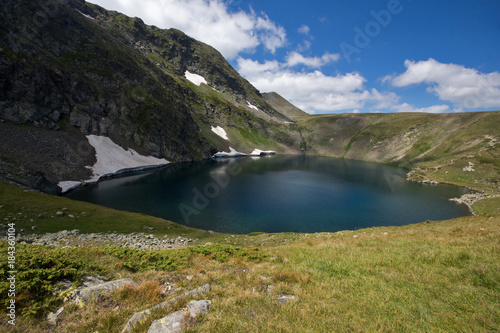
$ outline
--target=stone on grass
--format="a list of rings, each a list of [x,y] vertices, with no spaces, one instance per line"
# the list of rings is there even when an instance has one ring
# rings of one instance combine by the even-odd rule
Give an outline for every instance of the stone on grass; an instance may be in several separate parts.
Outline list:
[[[282,304],[286,304],[288,302],[292,300],[297,300],[297,297],[292,295],[283,295],[285,296],[278,297],[278,303],[282,305]]]
[[[100,296],[111,292],[125,285],[130,284],[136,286],[137,284],[130,279],[127,278],[103,283],[84,288],[76,291],[76,297],[77,303],[85,302],[93,298],[96,298]]]
[[[183,294],[161,303],[153,307],[143,311],[137,312],[131,317],[125,326],[120,333],[128,333],[132,332],[135,326],[140,323],[146,320],[154,310],[166,308],[169,305],[182,298],[189,297],[206,293],[210,291],[210,284],[206,284],[203,286],[192,290]],[[169,330],[165,332],[170,332]]]
[[[194,318],[198,314],[202,313],[205,314],[209,313],[210,308],[211,304],[211,301],[207,300],[202,300],[198,301],[194,300],[195,301],[191,301],[187,304],[187,308],[189,311],[190,317]]]
[[[186,305],[186,309],[180,310],[166,316],[153,322],[148,331],[148,333],[181,333],[184,325],[184,318],[188,315],[192,318],[196,317],[199,313],[209,313],[211,302],[208,300],[201,300],[199,301],[191,301]]]
[[[186,313],[187,312],[180,310],[182,311],[177,311],[167,316],[160,319],[154,321],[150,327],[147,333],[181,333],[182,331],[183,319]]]
[[[56,323],[58,318],[62,313],[64,311],[64,307],[62,307],[55,313],[50,312],[48,316],[47,315],[47,319],[50,324],[54,324]]]

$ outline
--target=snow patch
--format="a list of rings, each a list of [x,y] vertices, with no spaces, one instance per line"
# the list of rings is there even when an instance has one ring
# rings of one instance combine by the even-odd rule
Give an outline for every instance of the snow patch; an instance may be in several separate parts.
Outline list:
[[[125,150],[120,146],[116,144],[108,137],[92,135],[88,135],[87,138],[90,144],[95,148],[97,161],[92,168],[94,174],[91,181],[96,181],[102,176],[116,173],[124,169],[138,168],[150,166],[158,166],[165,165],[169,163],[167,160],[148,156],[144,156],[131,149]]]
[[[257,108],[254,104],[253,106],[249,101],[247,101],[248,107],[253,108],[251,109],[259,110],[258,107]]]
[[[222,138],[229,141],[227,134],[223,128],[219,126],[215,127],[211,126],[211,130],[216,134]]]
[[[97,161],[91,168],[93,175],[91,179],[84,182],[96,182],[102,177],[132,171],[139,171],[166,165],[168,161],[164,159],[159,159],[154,157],[141,155],[132,149],[126,150],[116,144],[109,138],[104,136],[88,135],[87,138],[90,144],[95,148]],[[79,186],[82,182],[72,181],[63,181],[58,184],[63,193],[75,188]]]
[[[259,149],[254,149],[254,150],[251,154],[250,152],[250,156],[257,156],[274,155],[275,153],[275,151],[263,151]]]
[[[62,193],[69,191],[78,187],[82,184],[81,182],[77,181],[62,181],[58,183],[58,186],[62,189]]]
[[[219,158],[236,157],[242,157],[247,156],[249,155],[236,151],[234,148],[230,147],[230,152],[219,152],[213,155],[214,158]]]
[[[82,12],[78,10],[77,10],[80,14],[90,19],[94,20],[94,18],[93,17]]]
[[[204,77],[197,74],[190,73],[187,69],[185,72],[185,76],[187,80],[198,86],[200,86],[202,82],[203,83],[208,85],[208,84]]]
[[[274,155],[276,151],[265,151],[258,149],[254,149],[254,151],[248,155],[247,154],[236,151],[234,148],[230,147],[230,152],[219,152],[213,155],[213,158],[237,157],[252,156],[252,157],[259,156]]]

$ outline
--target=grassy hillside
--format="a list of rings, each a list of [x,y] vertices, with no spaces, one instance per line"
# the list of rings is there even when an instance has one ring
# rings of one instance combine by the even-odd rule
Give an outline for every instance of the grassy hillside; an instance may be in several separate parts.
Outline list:
[[[301,117],[298,124],[307,130],[303,132],[310,154],[371,161],[391,164],[417,170],[413,175],[414,180],[431,180],[473,187],[490,192],[497,192],[500,188],[500,144],[499,140],[500,112],[479,112],[452,114],[363,114],[357,115],[347,114],[322,115]],[[473,171],[463,171],[470,162],[477,166]]]
[[[286,332],[385,331],[438,331],[491,332],[500,330],[500,263],[499,259],[500,216],[498,212],[446,221],[429,221],[409,226],[374,228],[333,233],[303,234],[288,233],[282,234],[226,235],[193,230],[162,220],[138,214],[117,211],[89,204],[21,190],[1,184],[0,219],[15,223],[18,230],[36,225],[38,232],[78,228],[83,232],[111,231],[126,232],[137,231],[145,224],[156,227],[151,233],[187,235],[198,238],[194,247],[168,251],[143,251],[110,247],[86,247],[78,249],[61,249],[16,244],[18,273],[17,324],[15,328],[8,326],[4,306],[0,321],[4,329],[13,332],[119,332],[134,312],[142,310],[206,283],[211,283],[212,291],[203,297],[212,300],[211,312],[190,323],[190,332],[253,332],[276,331]],[[100,274],[112,279],[130,277],[140,285],[121,289],[100,300],[81,307],[68,304],[56,327],[50,326],[44,319],[44,313],[57,310],[63,302],[51,293],[56,281],[67,277],[78,284],[83,274]],[[5,242],[0,242],[1,301],[6,302],[7,247]],[[152,320],[185,306],[185,299],[157,313],[136,332],[144,332]],[[76,220],[69,217],[52,216],[52,212],[64,208],[80,217]],[[283,305],[278,304],[277,297],[291,294],[297,298]],[[174,294],[166,295],[163,291],[166,285],[174,285]]]
[[[275,92],[268,93],[263,93],[262,95],[264,99],[268,103],[272,106],[278,111],[284,115],[293,119],[299,117],[307,116],[308,114],[297,107]]]

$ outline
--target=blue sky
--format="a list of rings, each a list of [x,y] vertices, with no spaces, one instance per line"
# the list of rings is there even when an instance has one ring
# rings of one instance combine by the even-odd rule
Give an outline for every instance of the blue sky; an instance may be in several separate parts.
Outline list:
[[[262,92],[276,91],[296,105],[310,113],[372,112],[456,112],[500,109],[500,1],[496,0],[400,0],[288,1],[234,0],[219,1],[209,0],[90,0],[104,7],[142,18],[147,23],[163,28],[175,27],[197,39],[216,47],[236,69]]]

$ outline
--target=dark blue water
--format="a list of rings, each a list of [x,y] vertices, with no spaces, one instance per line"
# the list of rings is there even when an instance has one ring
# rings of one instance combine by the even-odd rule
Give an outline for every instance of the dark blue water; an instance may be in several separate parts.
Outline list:
[[[466,193],[466,189],[448,185],[436,186],[405,182],[406,170],[373,163],[318,157],[288,156],[228,159],[170,165],[159,171],[105,181],[70,193],[68,197],[122,210],[137,212],[164,218],[190,227],[229,233],[274,232],[331,232],[377,226],[402,225],[431,220],[440,220],[469,215],[467,208],[447,200]]]

